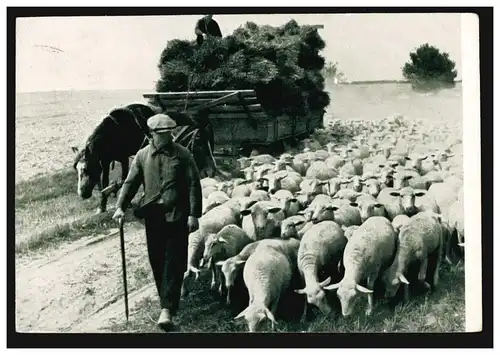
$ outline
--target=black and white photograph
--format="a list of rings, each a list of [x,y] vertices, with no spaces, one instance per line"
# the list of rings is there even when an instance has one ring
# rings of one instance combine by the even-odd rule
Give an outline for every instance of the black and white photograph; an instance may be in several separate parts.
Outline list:
[[[493,306],[483,303],[483,267],[487,267],[482,236],[491,227],[482,225],[481,174],[480,120],[493,120],[479,108],[479,38],[480,18],[471,11],[401,11],[333,8],[329,11],[252,8],[165,8],[158,10],[103,8],[86,9],[66,8],[58,15],[54,8],[13,9],[15,56],[11,74],[13,140],[9,143],[15,151],[12,186],[11,253],[15,306],[13,324],[16,333],[146,333],[337,333],[467,333],[484,331],[483,314]]]

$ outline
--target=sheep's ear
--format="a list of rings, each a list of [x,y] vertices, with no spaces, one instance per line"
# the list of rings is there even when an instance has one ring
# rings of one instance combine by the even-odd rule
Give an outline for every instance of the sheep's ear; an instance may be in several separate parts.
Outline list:
[[[305,223],[305,219],[304,221],[300,220],[298,222],[297,220],[294,224],[295,227],[300,226],[300,225]]]
[[[366,293],[373,293],[373,290],[371,290],[358,284],[356,284],[356,289],[361,292]]]
[[[339,283],[333,284],[331,284],[327,286],[323,287],[323,289],[328,290],[334,290],[339,288],[340,286],[340,281]]]
[[[245,263],[247,261],[245,260],[236,260],[235,263],[236,265],[240,265]]]
[[[251,208],[251,207],[259,201],[256,200],[251,200],[247,205],[247,209]]]
[[[248,209],[241,210],[240,213],[242,216],[246,216],[251,214],[251,210],[247,208]]]
[[[272,323],[272,324],[273,330],[276,323],[277,323],[274,316],[271,311],[267,308],[265,308],[264,311],[266,316]]]
[[[235,320],[238,319],[243,318],[246,314],[248,311],[248,307],[247,307],[234,318]]]
[[[415,195],[415,196],[419,197],[423,197],[426,193],[421,191],[420,192],[416,192]]]
[[[227,242],[223,237],[219,237],[218,240],[218,242],[223,243],[227,243]]]
[[[275,178],[278,179],[282,179],[288,176],[288,173],[289,172],[281,170],[283,171],[279,171],[275,174]]]
[[[419,157],[418,160],[421,161],[427,159],[428,155],[423,155]]]
[[[214,264],[218,266],[223,266],[224,262],[225,261],[218,261]]]
[[[277,213],[283,210],[282,209],[281,207],[272,207],[268,209],[269,212],[275,214],[273,213]]]
[[[409,283],[409,281],[403,276],[405,275],[400,274],[399,276],[399,280],[404,283],[408,285]]]
[[[389,195],[395,197],[399,197],[400,195],[401,194],[397,191],[393,191],[389,193]]]
[[[319,283],[319,286],[322,288],[328,285],[331,281],[331,277],[328,277],[328,278],[323,281],[324,282]]]
[[[305,289],[297,289],[293,291],[296,293],[299,294],[306,294],[306,293]]]
[[[298,211],[297,214],[298,215],[304,215],[305,214],[305,210],[300,210],[302,211]]]

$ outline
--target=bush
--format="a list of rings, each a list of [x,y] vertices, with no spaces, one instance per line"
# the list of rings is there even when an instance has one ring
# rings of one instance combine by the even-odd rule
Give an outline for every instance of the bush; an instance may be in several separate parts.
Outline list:
[[[448,53],[442,53],[435,47],[425,43],[414,51],[410,53],[411,62],[405,63],[403,70],[403,75],[412,85],[416,89],[432,89],[447,86],[454,86],[454,81],[457,75],[455,68],[455,62],[450,59]]]
[[[282,26],[274,27],[266,25],[262,26],[249,22],[235,30],[232,35],[221,38],[207,38],[200,47],[195,41],[175,40],[169,41],[161,54],[159,64],[160,78],[156,84],[156,92],[179,91],[210,90],[254,89],[261,105],[270,115],[305,115],[310,111],[323,111],[330,102],[329,94],[324,91],[324,79],[322,71],[326,60],[318,53],[325,47],[325,43],[313,26],[299,26],[296,21],[292,20]]]

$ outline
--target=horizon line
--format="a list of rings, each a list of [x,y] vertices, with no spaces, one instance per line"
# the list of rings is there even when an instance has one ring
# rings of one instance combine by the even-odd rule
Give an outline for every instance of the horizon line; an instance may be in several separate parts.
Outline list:
[[[151,88],[106,88],[102,89],[96,88],[85,88],[81,89],[75,88],[67,88],[65,89],[49,89],[45,90],[25,91],[16,91],[15,94],[27,94],[53,92],[66,92],[79,91],[77,92],[86,91],[137,91],[152,92]],[[346,85],[367,84],[374,83],[372,84],[395,83],[402,83],[409,84],[409,80],[389,79],[379,79],[375,80],[356,80],[350,81],[340,82],[334,85]],[[461,83],[463,79],[458,79],[453,81],[456,83]],[[325,81],[334,80],[331,78],[325,78]]]

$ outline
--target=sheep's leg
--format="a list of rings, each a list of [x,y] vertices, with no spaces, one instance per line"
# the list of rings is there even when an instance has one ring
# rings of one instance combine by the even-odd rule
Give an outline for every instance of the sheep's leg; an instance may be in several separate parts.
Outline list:
[[[211,289],[214,290],[216,289],[216,278],[215,269],[214,265],[212,265],[210,266],[211,270],[212,277],[211,284]]]
[[[442,250],[444,249],[442,243],[439,247],[438,255],[436,265],[433,276],[433,288],[434,288],[438,285],[439,281],[439,269],[442,262],[443,255]]]
[[[229,306],[231,304],[231,300],[230,293],[231,287],[227,287],[226,303]]]
[[[373,293],[367,293],[367,297],[368,303],[365,313],[365,315],[369,316],[372,314],[373,310]],[[367,288],[373,291],[376,278],[376,275],[379,273],[376,274],[368,276],[367,281]]]
[[[423,284],[426,289],[430,289],[430,285],[426,282],[426,278],[428,265],[428,256],[425,256],[421,262],[420,267],[420,269],[418,277],[419,281]]]
[[[450,233],[449,234],[447,239],[446,237],[445,257],[445,261],[450,265],[454,264],[453,263],[450,257],[451,253],[452,240],[453,232],[452,232]]]
[[[402,284],[404,292],[404,303],[410,302],[409,301],[410,297],[409,286],[408,284]]]
[[[224,291],[225,287],[224,288],[225,280],[223,274],[221,271],[216,269],[217,275],[218,273],[219,291],[219,295],[222,296],[224,295]]]
[[[307,297],[305,297],[305,302],[303,312],[301,319],[301,322],[305,322],[307,320],[308,306]]]

